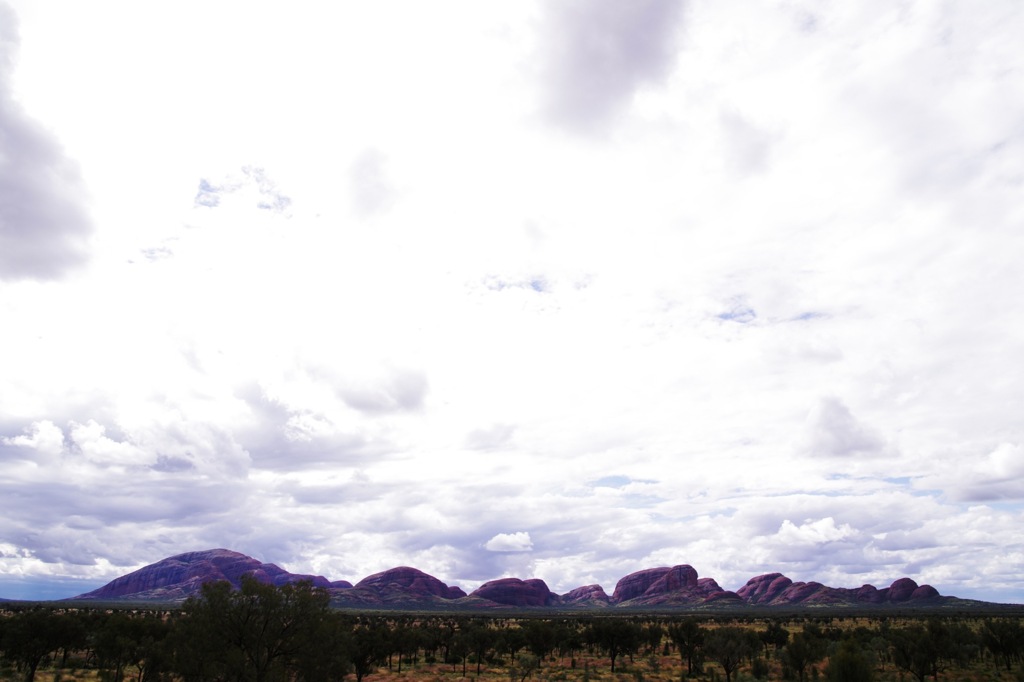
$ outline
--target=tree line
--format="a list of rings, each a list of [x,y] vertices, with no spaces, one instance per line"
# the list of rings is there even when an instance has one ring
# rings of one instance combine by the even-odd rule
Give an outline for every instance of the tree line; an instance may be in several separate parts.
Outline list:
[[[678,659],[683,676],[734,679],[739,673],[756,679],[781,678],[807,682],[823,673],[832,681],[871,681],[890,671],[920,682],[982,665],[1024,677],[1024,630],[1020,618],[959,619],[934,617],[895,624],[883,618],[872,624],[838,625],[830,619],[749,620],[690,616],[664,617],[609,615],[600,616],[516,618],[451,615],[355,615],[331,609],[327,592],[305,583],[276,587],[246,578],[238,591],[226,582],[206,584],[198,597],[187,600],[180,610],[80,610],[40,607],[8,610],[0,615],[0,675],[33,682],[39,670],[96,669],[107,682],[325,682],[350,676],[361,682],[366,675],[384,669],[397,673],[422,664],[442,665],[465,678],[498,668],[513,682],[525,680],[543,667],[575,671],[578,680],[622,670],[624,663],[636,674],[657,678],[664,657]]]

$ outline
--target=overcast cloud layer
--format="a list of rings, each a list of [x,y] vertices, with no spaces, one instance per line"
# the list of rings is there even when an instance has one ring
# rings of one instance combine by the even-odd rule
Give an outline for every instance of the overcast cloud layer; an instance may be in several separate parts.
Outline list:
[[[893,3],[594,1],[497,2],[261,3],[0,0],[0,597],[67,597],[173,553],[224,546],[297,571],[353,580],[396,565],[412,565],[467,590],[501,576],[538,577],[560,592],[656,566],[687,563],[731,589],[768,570],[836,586],[885,585],[903,575],[961,597],[1024,603],[1024,362],[1024,49],[1024,8],[1015,0]]]

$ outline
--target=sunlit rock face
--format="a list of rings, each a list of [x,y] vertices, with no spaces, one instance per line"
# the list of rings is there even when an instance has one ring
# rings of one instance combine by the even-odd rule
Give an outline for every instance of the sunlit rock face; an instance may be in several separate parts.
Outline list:
[[[548,606],[560,604],[561,600],[559,596],[550,591],[545,582],[539,579],[522,580],[517,578],[504,578],[487,582],[471,593],[470,596],[509,606],[525,607]]]
[[[266,564],[240,553],[224,549],[214,549],[185,553],[167,558],[121,577],[94,591],[81,595],[76,599],[118,599],[129,598],[147,600],[180,600],[199,593],[203,584],[208,582],[227,581],[236,587],[240,586],[242,577],[248,575],[263,583],[279,586],[306,580],[318,587],[351,586],[343,581],[333,584],[324,577],[292,574],[273,564]]]

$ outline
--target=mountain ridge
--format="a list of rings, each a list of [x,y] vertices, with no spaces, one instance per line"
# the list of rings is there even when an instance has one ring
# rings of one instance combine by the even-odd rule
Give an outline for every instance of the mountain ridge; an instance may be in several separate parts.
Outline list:
[[[931,605],[965,601],[942,595],[934,588],[903,576],[884,589],[869,585],[854,588],[834,588],[815,582],[796,582],[778,572],[757,575],[736,591],[725,590],[711,577],[699,577],[694,567],[684,564],[644,569],[622,576],[610,597],[600,585],[581,586],[562,594],[555,594],[542,579],[506,577],[488,581],[470,593],[415,568],[400,566],[368,576],[354,585],[346,580],[330,581],[326,577],[291,573],[272,563],[265,563],[241,553],[221,548],[183,553],[166,558],[115,579],[100,588],[71,598],[76,601],[129,601],[178,602],[199,594],[204,583],[225,580],[238,588],[244,575],[255,577],[258,581],[279,586],[306,581],[329,592],[332,605],[344,608],[459,607],[490,609],[559,607],[577,609],[727,606]]]

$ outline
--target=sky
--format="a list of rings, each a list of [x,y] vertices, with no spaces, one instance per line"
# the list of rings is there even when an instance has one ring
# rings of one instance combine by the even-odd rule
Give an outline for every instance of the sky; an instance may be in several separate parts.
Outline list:
[[[610,593],[619,577],[644,568],[688,564],[732,591],[764,572],[840,587],[886,586],[903,575],[963,598],[1024,604],[1024,87],[1024,7],[1018,1],[638,0],[388,0],[366,2],[0,0],[0,598],[70,597],[173,554],[222,546],[298,572],[352,581],[404,564],[469,590],[498,577],[541,578],[557,593],[597,582]]]

